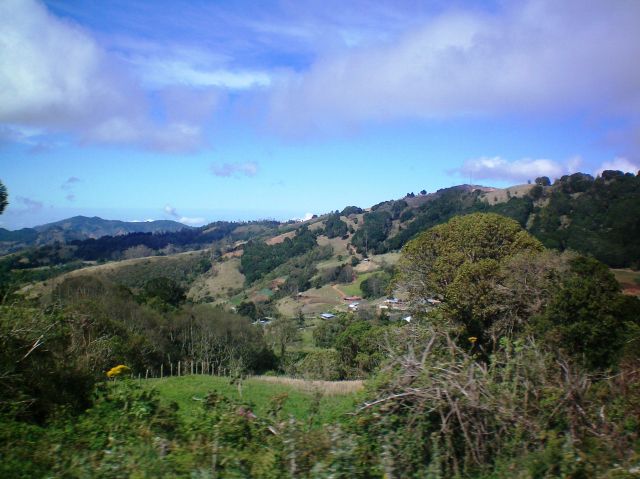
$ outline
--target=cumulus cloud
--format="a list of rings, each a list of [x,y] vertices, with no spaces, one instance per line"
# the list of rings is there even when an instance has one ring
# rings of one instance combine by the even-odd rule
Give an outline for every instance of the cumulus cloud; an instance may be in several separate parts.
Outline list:
[[[168,204],[164,208],[164,212],[168,215],[172,217],[177,221],[184,224],[192,226],[196,226],[204,224],[206,222],[205,218],[201,217],[188,217],[180,215],[175,208]]]
[[[474,180],[485,180],[489,179],[522,182],[542,176],[547,176],[551,178],[556,178],[568,173],[575,172],[581,162],[579,157],[572,158],[563,164],[549,159],[531,159],[527,158],[513,161],[509,161],[501,157],[497,156],[495,157],[484,157],[468,160],[458,169],[450,171],[453,173],[458,173],[465,176],[470,176]]]
[[[278,80],[269,100],[269,117],[274,128],[296,133],[301,129],[332,128],[337,123],[349,124],[409,118],[448,118],[507,114],[589,112],[599,115],[637,116],[640,106],[640,69],[629,68],[640,58],[640,1],[601,2],[529,0],[525,2],[499,2],[500,7],[491,13],[458,10],[445,12],[424,22],[393,41],[329,53],[318,59],[307,71],[292,73]]]
[[[302,218],[297,217],[290,219],[293,221],[302,222],[307,221],[313,218],[313,213],[311,213],[307,212]]]
[[[0,3],[0,123],[38,128],[50,133],[72,133],[79,141],[112,144],[128,144],[161,151],[191,151],[203,145],[201,125],[184,118],[167,115],[161,123],[153,119],[149,102],[140,84],[128,71],[123,62],[103,48],[88,32],[77,25],[50,14],[44,6],[33,0],[5,0]]]
[[[482,157],[465,161],[460,168],[448,171],[449,173],[462,175],[466,177],[470,177],[474,180],[498,180],[522,182],[546,175],[552,179],[580,171],[583,164],[582,158],[578,156],[573,157],[563,162],[556,161],[549,159],[534,159],[526,158],[514,161],[510,161],[499,156],[493,157]],[[595,175],[599,175],[605,170],[615,170],[637,174],[640,169],[640,163],[623,157],[617,157],[612,160],[603,162],[597,169],[587,168],[586,171],[591,171]]]
[[[597,175],[601,175],[603,171],[608,170],[614,170],[621,171],[626,173],[630,173],[637,174],[640,170],[640,162],[636,161],[629,160],[628,158],[619,157],[609,161],[604,162],[595,172]]]
[[[228,163],[211,165],[210,170],[213,175],[220,177],[242,176],[251,177],[255,176],[258,172],[258,163],[252,161],[250,162]]]

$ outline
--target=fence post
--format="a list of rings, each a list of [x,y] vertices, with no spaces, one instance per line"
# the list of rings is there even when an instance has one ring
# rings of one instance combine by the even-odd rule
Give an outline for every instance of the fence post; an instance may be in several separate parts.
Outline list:
[[[191,375],[195,374],[194,373],[193,370],[194,363],[193,365],[193,360],[191,360],[191,369],[190,367]]]
[[[170,376],[173,376],[173,363],[170,363]]]
[[[178,377],[180,377],[181,373],[181,361],[178,361]]]
[[[161,364],[160,371],[160,378],[163,379],[163,364]]]
[[[148,379],[149,371],[148,367],[146,370],[145,379],[146,380]]]

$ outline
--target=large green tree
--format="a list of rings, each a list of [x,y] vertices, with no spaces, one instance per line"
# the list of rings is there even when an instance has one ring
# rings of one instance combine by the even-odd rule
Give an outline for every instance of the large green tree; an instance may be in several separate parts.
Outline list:
[[[516,221],[496,214],[477,213],[469,215],[456,217],[423,233],[404,247],[399,265],[400,282],[414,302],[420,302],[435,296],[444,299],[443,311],[448,319],[462,327],[468,335],[481,338],[485,335],[490,335],[494,343],[499,333],[491,329],[508,311],[510,304],[503,296],[504,288],[500,288],[506,267],[517,256],[527,253],[535,256],[543,250],[541,243],[524,231]]]
[[[0,180],[0,213],[1,215],[8,204],[8,194],[6,188],[2,182]]]
[[[407,244],[402,251],[402,257],[399,264],[400,276],[412,299],[423,299],[434,295],[447,296],[458,275],[462,274],[469,275],[471,266],[484,262],[486,267],[491,262],[499,262],[518,253],[526,251],[542,251],[543,247],[538,241],[521,228],[516,221],[496,214],[486,213],[476,213],[470,215],[455,217],[447,223],[431,228]]]

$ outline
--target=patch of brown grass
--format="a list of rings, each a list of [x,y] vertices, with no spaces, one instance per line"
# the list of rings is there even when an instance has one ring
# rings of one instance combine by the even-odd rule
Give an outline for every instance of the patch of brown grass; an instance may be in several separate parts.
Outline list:
[[[325,396],[333,396],[354,394],[364,389],[364,384],[362,380],[338,381],[307,380],[288,377],[276,376],[253,376],[252,379],[273,383],[285,385],[302,391],[313,392],[317,390],[322,391]]]

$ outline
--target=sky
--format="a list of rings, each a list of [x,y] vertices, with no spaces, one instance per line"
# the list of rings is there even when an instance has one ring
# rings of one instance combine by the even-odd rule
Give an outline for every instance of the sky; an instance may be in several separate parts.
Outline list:
[[[0,227],[16,230],[80,214],[132,221],[172,219],[195,226],[216,220],[297,219],[354,205],[364,207],[423,190],[431,191],[465,182],[500,187],[548,176],[552,179],[578,171],[595,175],[607,168],[635,172],[640,169],[640,0],[534,0],[512,1],[413,0],[231,1],[177,0],[0,0],[0,180],[8,188],[10,204],[0,218]]]

